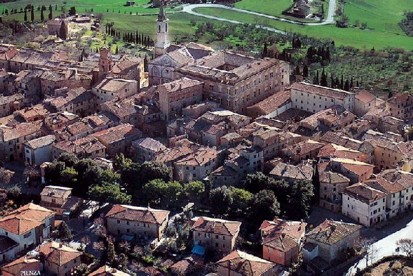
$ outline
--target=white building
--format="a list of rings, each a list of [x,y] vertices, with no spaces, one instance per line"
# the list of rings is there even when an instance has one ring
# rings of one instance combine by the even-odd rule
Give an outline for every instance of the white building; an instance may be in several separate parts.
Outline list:
[[[54,221],[54,212],[40,206],[30,203],[17,209],[6,216],[0,219],[0,262],[13,260],[20,252],[32,249],[37,245],[41,243],[46,239],[50,237]]]
[[[45,162],[52,161],[52,146],[56,139],[54,135],[49,135],[34,139],[29,141],[24,144],[25,162],[31,165],[39,165]]]
[[[292,107],[298,109],[314,113],[327,109],[333,106],[340,106],[344,107],[347,111],[353,112],[355,107],[355,93],[337,89],[330,88],[311,84],[303,82],[299,83],[294,83],[291,87],[291,97]]]
[[[110,211],[106,215],[106,221],[108,232],[113,235],[129,235],[139,237],[144,237],[161,239],[168,222],[169,211],[150,208],[132,206],[128,205],[114,205]]]
[[[386,193],[371,187],[369,185],[361,183],[357,183],[346,188],[343,193],[342,198],[342,213],[347,216],[353,219],[359,223],[366,226],[370,226],[385,220],[386,218]]]
[[[115,79],[109,78],[105,78],[104,80],[93,88],[92,91],[97,98],[99,104],[107,101],[126,98],[138,93],[139,89],[139,82],[135,80]]]

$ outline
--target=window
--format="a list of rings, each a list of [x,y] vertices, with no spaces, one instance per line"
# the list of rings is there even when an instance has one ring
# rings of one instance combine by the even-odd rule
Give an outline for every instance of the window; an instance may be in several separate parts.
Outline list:
[[[27,233],[24,235],[24,238],[27,238],[31,236],[31,231]]]
[[[120,220],[117,220],[117,223],[120,224]]]

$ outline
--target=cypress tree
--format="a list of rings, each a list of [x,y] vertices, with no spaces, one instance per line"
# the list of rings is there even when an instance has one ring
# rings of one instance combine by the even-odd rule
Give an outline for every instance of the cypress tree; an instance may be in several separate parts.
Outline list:
[[[35,7],[31,6],[31,22],[35,21],[34,20],[34,8]]]
[[[52,20],[53,16],[53,10],[51,5],[49,6],[49,10],[48,19],[51,20]]]
[[[24,9],[24,21],[27,22],[27,11],[28,10]]]
[[[44,10],[42,6],[41,11],[41,16],[40,14],[41,22],[45,21],[44,20]]]
[[[313,84],[314,84],[318,85],[319,83],[319,73],[317,69],[316,74],[313,80]]]
[[[344,86],[344,90],[349,91],[350,90],[350,86],[348,78],[345,82]]]
[[[325,86],[327,86],[328,85],[327,80],[327,76],[326,76],[324,68],[323,69],[320,81],[320,85]]]
[[[305,64],[303,68],[303,77],[306,78],[307,78],[309,74],[308,70],[308,66]]]

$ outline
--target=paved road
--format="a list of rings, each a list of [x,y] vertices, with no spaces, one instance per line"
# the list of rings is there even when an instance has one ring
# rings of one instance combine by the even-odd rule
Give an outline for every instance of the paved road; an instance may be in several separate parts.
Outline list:
[[[395,221],[388,227],[390,228],[383,231],[386,231],[382,234],[388,235],[379,240],[372,245],[373,247],[373,256],[371,256],[372,260],[369,260],[369,264],[376,262],[384,257],[389,256],[396,254],[404,255],[401,251],[396,253],[397,244],[396,246],[397,241],[403,238],[411,238],[413,231],[413,224],[412,213],[408,214],[405,214],[405,217],[401,218],[400,221]],[[363,258],[358,262],[351,267],[346,274],[346,276],[352,276],[356,274],[358,268],[361,270],[366,267],[366,258]],[[397,231],[393,231],[393,228],[399,229]],[[406,224],[406,219],[408,221]]]
[[[293,24],[301,25],[314,26],[318,26],[330,24],[334,23],[334,16],[336,8],[336,0],[329,0],[329,7],[326,19],[321,22],[307,23],[269,15],[251,11],[241,9],[227,6],[218,4],[193,4],[187,5],[183,7],[183,11],[190,14],[210,19],[238,24],[243,24],[243,22],[228,19],[215,16],[202,14],[193,10],[199,8],[218,8],[225,9],[248,14],[256,16],[259,18],[267,19],[276,20]],[[281,33],[286,33],[278,29],[260,25],[256,25],[257,28],[265,29],[272,32]]]

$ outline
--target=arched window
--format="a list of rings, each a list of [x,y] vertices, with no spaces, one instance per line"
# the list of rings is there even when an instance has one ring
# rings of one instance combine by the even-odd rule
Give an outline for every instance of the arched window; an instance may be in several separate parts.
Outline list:
[[[158,25],[158,33],[162,32],[161,31],[161,27],[162,26]]]

